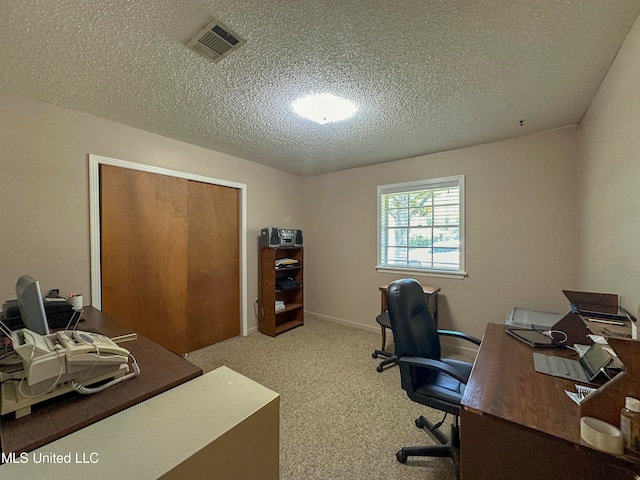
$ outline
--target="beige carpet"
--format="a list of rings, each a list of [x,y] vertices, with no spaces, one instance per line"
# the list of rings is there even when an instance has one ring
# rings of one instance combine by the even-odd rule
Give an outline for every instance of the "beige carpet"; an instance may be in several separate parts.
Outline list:
[[[452,460],[439,458],[410,458],[406,464],[399,464],[394,455],[401,446],[432,444],[433,440],[413,424],[420,414],[435,422],[441,419],[442,413],[411,402],[401,389],[398,368],[394,366],[379,374],[375,368],[380,360],[372,358],[371,353],[380,346],[380,335],[307,316],[305,325],[273,338],[258,333],[225,341],[189,354],[187,358],[206,372],[224,365],[281,394],[280,480],[344,479],[353,480],[396,479],[451,480],[455,478]],[[448,433],[451,421],[449,416],[443,430]]]

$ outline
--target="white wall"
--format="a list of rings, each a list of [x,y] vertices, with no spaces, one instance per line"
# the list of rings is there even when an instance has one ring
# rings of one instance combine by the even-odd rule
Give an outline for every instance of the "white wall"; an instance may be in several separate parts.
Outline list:
[[[640,196],[638,192],[640,186],[640,18],[635,23],[617,56],[582,122],[579,130],[582,155],[580,170],[580,189],[579,278],[581,287],[586,290],[619,294],[623,306],[636,315],[640,301]]]
[[[257,296],[257,240],[261,227],[269,225],[300,228],[303,222],[302,181],[300,177],[237,158],[21,96],[0,91],[0,224],[3,228],[0,237],[0,300],[15,298],[14,285],[19,275],[26,273],[41,281],[43,291],[59,287],[62,293],[75,292],[86,294],[85,303],[89,303],[90,285],[90,264],[88,155],[92,153],[122,160],[141,163],[247,184],[248,208],[248,328],[257,325],[252,302]]]
[[[577,183],[578,141],[576,127],[571,127],[510,140],[323,175],[305,178],[305,290],[307,311],[342,322],[378,329],[375,318],[381,307],[378,287],[402,276],[376,273],[376,185],[466,174],[467,278],[461,280],[435,277],[418,277],[422,284],[441,286],[440,305],[441,325],[481,336],[488,322],[503,323],[509,310],[516,306],[547,311],[567,312],[569,304],[560,290],[575,287],[576,277]]]

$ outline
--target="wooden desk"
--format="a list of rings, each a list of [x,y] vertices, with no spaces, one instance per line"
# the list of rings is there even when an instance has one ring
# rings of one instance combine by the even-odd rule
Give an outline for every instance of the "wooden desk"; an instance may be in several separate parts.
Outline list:
[[[575,391],[574,382],[534,372],[533,349],[506,334],[505,325],[489,324],[487,328],[462,400],[461,425],[461,480],[480,479],[517,478],[523,480],[606,478],[610,480],[620,479],[635,480],[640,471],[640,458],[628,455],[614,456],[595,450],[582,440],[580,434],[580,408],[565,394],[564,389]],[[544,350],[547,354],[569,355],[567,350]]]
[[[33,406],[31,415],[16,419],[11,414],[3,416],[0,422],[0,444],[2,453],[15,452],[27,452],[42,446],[185,382],[202,374],[202,370],[181,357],[142,336],[138,335],[138,340],[123,344],[136,359],[141,369],[141,375],[93,395],[81,395],[73,392]],[[85,307],[83,316],[84,320],[77,325],[80,330],[92,328],[109,337],[132,333],[130,328],[122,326],[92,307]]]
[[[428,286],[422,285],[424,294],[427,296],[427,301],[430,309],[433,314],[433,317],[437,328],[438,325],[438,294],[442,288],[438,287]],[[386,296],[388,285],[378,287],[381,293],[381,313],[387,312],[387,296]],[[381,350],[384,351],[386,344],[386,330],[384,326],[381,326],[382,344]]]

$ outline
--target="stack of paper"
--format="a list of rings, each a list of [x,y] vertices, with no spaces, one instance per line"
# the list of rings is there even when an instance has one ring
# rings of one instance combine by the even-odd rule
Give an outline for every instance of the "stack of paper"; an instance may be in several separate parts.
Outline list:
[[[275,262],[275,266],[278,267],[288,267],[297,266],[299,263],[299,261],[295,259],[287,258],[283,258],[281,259],[277,259]]]
[[[284,309],[285,307],[284,301],[278,300],[276,300],[275,303],[275,311],[279,311]]]

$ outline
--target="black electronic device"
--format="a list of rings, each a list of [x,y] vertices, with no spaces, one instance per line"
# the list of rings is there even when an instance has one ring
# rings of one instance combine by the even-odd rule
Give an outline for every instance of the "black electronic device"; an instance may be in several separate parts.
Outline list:
[[[295,278],[291,277],[284,277],[276,279],[276,290],[284,291],[285,290],[290,290],[299,287],[300,283]]]
[[[506,329],[506,333],[523,342],[532,347],[562,347],[565,345],[557,341],[553,338],[546,335],[541,331],[533,329],[519,328]]]
[[[296,229],[285,229],[273,227],[266,227],[261,229],[261,234],[259,238],[259,244],[261,247],[278,248],[284,248],[303,247],[303,241],[302,230]]]

